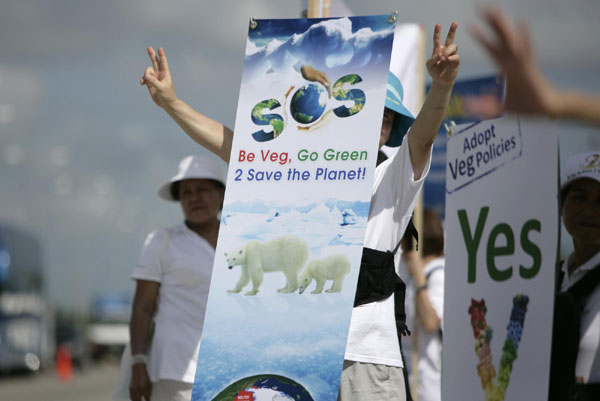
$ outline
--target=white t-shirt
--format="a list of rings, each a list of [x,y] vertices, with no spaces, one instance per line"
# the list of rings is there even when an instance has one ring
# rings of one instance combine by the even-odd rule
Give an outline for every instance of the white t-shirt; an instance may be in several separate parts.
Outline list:
[[[576,379],[578,383],[600,383],[600,284],[590,294],[586,300],[586,304],[581,316],[580,329],[580,342],[575,371]],[[563,264],[562,268],[565,273],[561,286],[561,291],[567,290],[583,277],[586,273],[600,264],[600,251],[585,263],[577,268],[569,278],[567,266],[573,263],[573,254],[569,257],[567,264]]]
[[[419,401],[441,401],[441,375],[442,353],[442,339],[439,330],[429,334],[425,332],[422,326],[417,329],[418,335],[418,347],[419,351],[417,360],[418,382],[417,388]],[[426,264],[424,268],[425,275],[428,275],[427,284],[427,293],[430,302],[437,315],[440,319],[440,328],[443,324],[444,275],[445,257],[439,257]],[[414,288],[411,289],[412,297],[414,296]],[[410,301],[414,304],[414,297]]]
[[[416,203],[418,195],[429,169],[431,157],[430,156],[420,179],[415,181],[411,163],[408,143],[405,139],[395,155],[378,166],[375,173],[369,217],[366,230],[364,246],[384,252],[395,248],[405,231]],[[370,303],[353,308],[345,356],[346,360],[403,367],[395,322],[394,297],[390,297],[384,300]],[[397,273],[401,254],[399,249],[394,259]]]
[[[166,379],[190,383],[194,382],[196,368],[215,252],[211,245],[203,238],[189,229],[183,223],[172,228],[153,231],[147,237],[137,263],[131,275],[132,279],[160,282],[157,310],[154,317],[155,327],[148,363],[148,371],[151,381]],[[161,258],[161,253],[164,248],[164,252]]]

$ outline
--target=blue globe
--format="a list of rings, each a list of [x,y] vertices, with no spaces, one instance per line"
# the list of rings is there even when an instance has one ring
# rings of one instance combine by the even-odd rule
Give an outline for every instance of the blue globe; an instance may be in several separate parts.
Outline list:
[[[290,105],[290,111],[292,116],[298,123],[305,124],[310,124],[318,120],[325,110],[326,105],[328,98],[327,92],[322,85],[310,84],[302,87],[296,91],[292,98]]]
[[[271,375],[267,374],[254,376],[239,380],[229,386],[215,397],[212,401],[237,401],[241,400],[254,401],[270,401],[274,400],[283,401],[314,401],[306,389],[294,380],[278,375]]]

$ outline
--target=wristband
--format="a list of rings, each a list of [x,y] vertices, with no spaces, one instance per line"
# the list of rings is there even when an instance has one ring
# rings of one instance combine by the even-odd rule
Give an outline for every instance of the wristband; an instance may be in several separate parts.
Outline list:
[[[144,354],[136,354],[131,356],[131,364],[132,366],[136,364],[147,364],[147,356]]]
[[[415,291],[415,295],[419,293],[421,291],[427,289],[427,284],[426,284],[416,287]]]

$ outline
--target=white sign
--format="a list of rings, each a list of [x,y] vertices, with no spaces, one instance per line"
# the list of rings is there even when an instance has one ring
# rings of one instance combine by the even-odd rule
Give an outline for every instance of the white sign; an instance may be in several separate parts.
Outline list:
[[[325,19],[256,20],[256,25],[249,30],[227,185],[192,398],[193,401],[276,400],[331,401],[337,397],[369,210],[395,27],[386,15]],[[327,75],[331,83],[328,88],[313,75]]]
[[[550,358],[554,286],[558,231],[558,156],[557,137],[549,124],[505,117],[475,124],[459,126],[448,140],[446,179],[447,184],[446,213],[446,270],[443,335],[444,344],[442,374],[442,394],[445,401],[481,400],[492,401],[510,400],[547,401],[547,394]]]

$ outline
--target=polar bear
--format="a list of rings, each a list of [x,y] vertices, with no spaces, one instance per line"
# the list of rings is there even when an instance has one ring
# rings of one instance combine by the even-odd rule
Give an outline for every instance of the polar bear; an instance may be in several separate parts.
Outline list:
[[[343,283],[345,277],[350,271],[350,263],[347,257],[343,254],[334,254],[318,259],[314,259],[310,261],[302,273],[299,280],[299,292],[301,295],[310,284],[314,278],[317,284],[315,289],[311,293],[316,294],[321,293],[325,284],[326,280],[333,280],[332,287],[325,291],[329,293],[341,292]]]
[[[224,252],[230,269],[237,265],[241,266],[241,275],[234,289],[228,290],[229,293],[238,293],[252,280],[252,289],[244,295],[256,295],[263,280],[263,272],[269,272],[282,271],[286,277],[286,285],[277,292],[290,293],[296,291],[298,287],[298,275],[308,258],[309,251],[305,241],[294,235],[285,235],[266,241],[251,240],[237,249],[230,252]]]

